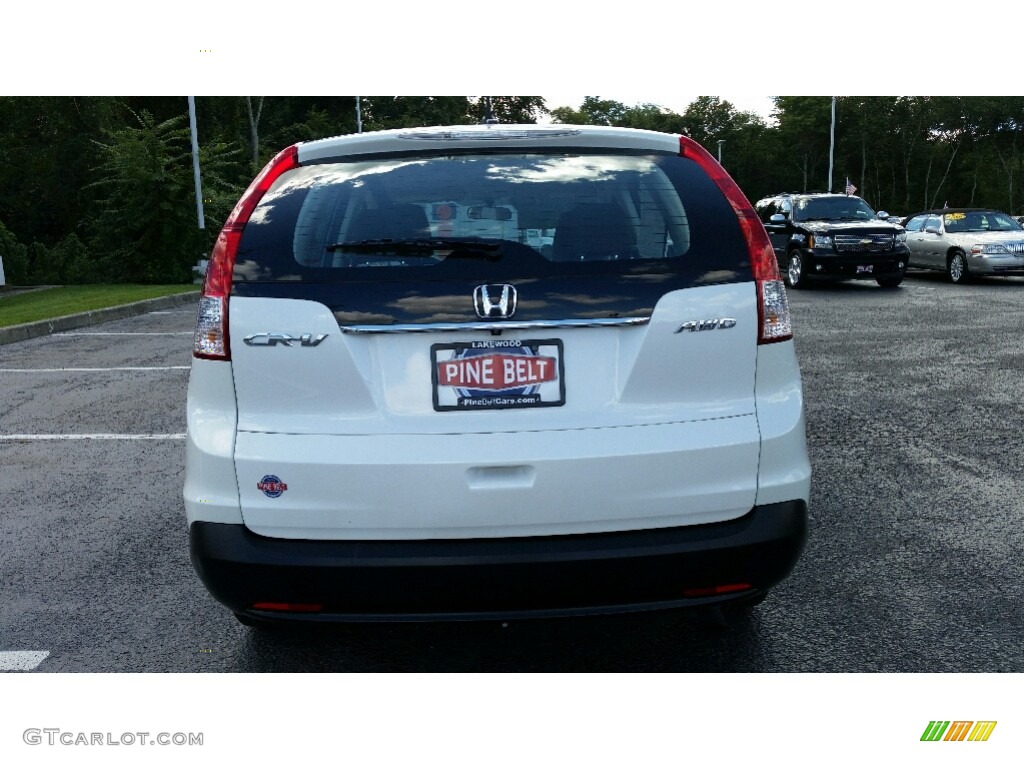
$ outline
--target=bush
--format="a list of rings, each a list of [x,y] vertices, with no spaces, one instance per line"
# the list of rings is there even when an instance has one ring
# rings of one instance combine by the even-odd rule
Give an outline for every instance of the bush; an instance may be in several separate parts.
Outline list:
[[[64,266],[64,283],[69,284],[90,284],[107,282],[101,263],[94,259],[87,247],[73,232],[59,242],[52,250],[58,257]]]
[[[87,246],[73,233],[60,240],[53,248],[48,249],[42,243],[34,242],[27,248],[19,244],[16,249],[23,259],[25,279],[20,281],[21,284],[43,285],[54,285],[99,283],[106,282],[106,275],[102,265],[93,258]],[[8,281],[14,284],[14,280],[8,277]],[[20,258],[15,256],[15,263]]]
[[[54,263],[46,247],[42,243],[34,242],[28,247],[28,278],[32,285],[59,285],[63,283],[62,274],[62,264]]]
[[[72,233],[61,240],[48,252],[48,257],[58,281],[62,284],[81,284],[106,282],[103,272],[85,244],[80,240],[76,234]]]

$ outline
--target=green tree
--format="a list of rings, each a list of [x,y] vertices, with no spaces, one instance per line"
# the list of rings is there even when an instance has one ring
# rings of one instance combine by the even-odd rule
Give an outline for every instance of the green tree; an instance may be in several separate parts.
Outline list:
[[[603,100],[597,97],[586,97],[578,110],[568,107],[559,107],[550,111],[553,122],[563,124],[616,126],[676,133],[682,132],[682,117],[656,104],[646,103],[630,107],[621,102],[612,100]]]
[[[236,198],[239,190],[230,185],[224,172],[239,151],[223,143],[205,144],[200,155],[204,194],[209,200],[207,230],[199,230],[195,218],[194,188],[190,137],[186,113],[158,122],[147,110],[134,115],[135,123],[110,132],[105,142],[98,142],[102,160],[95,170],[101,178],[89,186],[100,190],[95,241],[99,249],[101,261],[125,281],[142,283],[187,281],[191,275],[191,267],[212,243],[211,227],[217,229],[227,213],[229,199]]]
[[[717,145],[717,140],[725,137],[735,129],[738,117],[737,111],[730,102],[711,96],[700,96],[689,105],[683,115],[682,126],[686,134],[707,148]]]
[[[621,102],[613,100],[604,100],[594,96],[586,96],[579,110],[575,110],[565,107],[556,108],[550,112],[556,122],[568,124],[615,126],[621,125],[627,114],[629,108]]]
[[[979,99],[979,114],[987,141],[981,143],[991,161],[985,165],[983,157],[979,157],[974,167],[974,179],[984,181],[983,193],[988,197],[1000,201],[1000,207],[1011,213],[1017,213],[1024,209],[1019,188],[1019,181],[1024,170],[1024,97],[1015,96],[1011,97],[983,97]],[[985,173],[985,169],[995,167],[996,174]]]
[[[395,97],[375,96],[362,99],[364,130],[379,130],[391,128],[418,127],[459,124],[463,122],[471,107],[467,96],[414,97]]]
[[[723,134],[724,141],[722,160],[723,165],[752,202],[766,195],[781,190],[775,179],[774,169],[784,152],[775,129],[770,129],[761,117],[749,112],[737,112],[733,124]],[[716,146],[707,149],[717,156],[717,139]]]
[[[627,108],[618,125],[639,129],[659,131],[669,133],[686,133],[686,127],[684,117],[659,105],[648,103],[643,103],[632,107]]]
[[[262,166],[260,162],[259,141],[259,122],[262,115],[262,110],[265,97],[261,96],[256,98],[254,103],[253,97],[249,96],[244,96],[248,121],[250,136],[252,156],[252,163],[251,167],[254,175],[259,171]]]
[[[84,189],[92,179],[98,153],[92,140],[117,122],[115,100],[108,97],[93,98],[73,97],[2,97],[0,101],[0,220],[6,221],[23,243],[38,241],[50,247],[69,232],[84,233],[94,205],[94,195]]]
[[[28,245],[29,283],[37,285],[58,285],[63,283],[63,264],[53,261],[45,245],[36,241]]]
[[[904,195],[901,207],[904,213],[908,213],[921,207],[911,201],[917,198],[918,176],[916,169],[925,150],[933,118],[933,105],[930,97],[897,97],[894,106],[894,134],[896,138],[896,160],[903,185]]]
[[[105,276],[101,270],[99,264],[93,257],[87,247],[76,234],[71,233],[60,241],[51,251],[55,258],[62,266],[62,284],[83,284],[104,282]]]
[[[776,169],[782,180],[783,189],[799,191],[827,188],[827,165],[830,143],[831,97],[782,96],[774,98],[780,141],[788,148],[782,160],[786,167]]]
[[[542,96],[492,96],[490,97],[492,115],[499,123],[512,124],[532,124],[548,113]],[[482,122],[485,116],[485,96],[470,101],[466,121],[471,124]]]
[[[574,109],[567,106],[553,108],[550,112],[553,123],[569,125],[584,125],[589,124],[587,115],[581,110]]]

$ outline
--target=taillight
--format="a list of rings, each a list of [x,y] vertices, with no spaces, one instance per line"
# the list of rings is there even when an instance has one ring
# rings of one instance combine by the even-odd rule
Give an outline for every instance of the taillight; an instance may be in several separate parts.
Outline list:
[[[297,146],[293,145],[278,153],[261,171],[243,194],[226,221],[215,243],[209,260],[201,294],[193,350],[193,357],[225,361],[231,359],[228,328],[228,304],[236,255],[243,230],[256,206],[277,178],[289,170],[298,167]]]
[[[230,360],[230,354],[228,338],[227,311],[227,297],[204,296],[200,298],[197,321],[194,337],[193,357],[220,360]]]
[[[707,587],[683,589],[683,593],[685,597],[708,597],[753,589],[752,585],[745,583],[737,583],[733,584],[717,585]]]
[[[738,186],[721,165],[698,143],[687,137],[680,137],[680,154],[695,161],[716,184],[723,193],[735,212],[747,243],[757,292],[759,321],[758,344],[764,344],[792,339],[792,323],[786,290],[780,275],[773,248],[764,227],[750,203]]]

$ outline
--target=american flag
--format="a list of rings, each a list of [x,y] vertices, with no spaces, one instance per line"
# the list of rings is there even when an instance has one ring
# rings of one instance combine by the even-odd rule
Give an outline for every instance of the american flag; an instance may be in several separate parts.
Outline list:
[[[850,182],[849,177],[847,177],[845,189],[845,195],[853,195],[856,191],[857,188]]]

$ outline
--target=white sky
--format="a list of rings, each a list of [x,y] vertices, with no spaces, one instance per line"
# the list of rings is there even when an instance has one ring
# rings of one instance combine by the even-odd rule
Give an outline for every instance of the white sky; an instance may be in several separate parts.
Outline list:
[[[141,6],[122,0],[52,0],[46,3],[14,3],[4,9],[5,38],[0,52],[0,95],[104,95],[345,94],[551,94],[549,106],[579,106],[583,95],[597,95],[629,104],[653,102],[681,112],[696,95],[719,95],[743,109],[768,112],[768,95],[885,94],[975,95],[1020,93],[1020,25],[1009,15],[1006,24],[982,27],[980,20],[956,18],[958,40],[976,41],[985,55],[952,60],[936,51],[934,37],[907,35],[899,20],[915,8],[909,0],[862,0],[855,10],[814,0],[790,0],[781,12],[777,6],[695,7],[650,0],[633,0],[613,13],[543,0],[474,6],[471,13],[430,3],[359,3],[331,6],[283,6],[263,0],[250,0],[243,14],[235,4],[178,0],[171,6]],[[810,41],[806,49],[781,46],[783,39]]]

